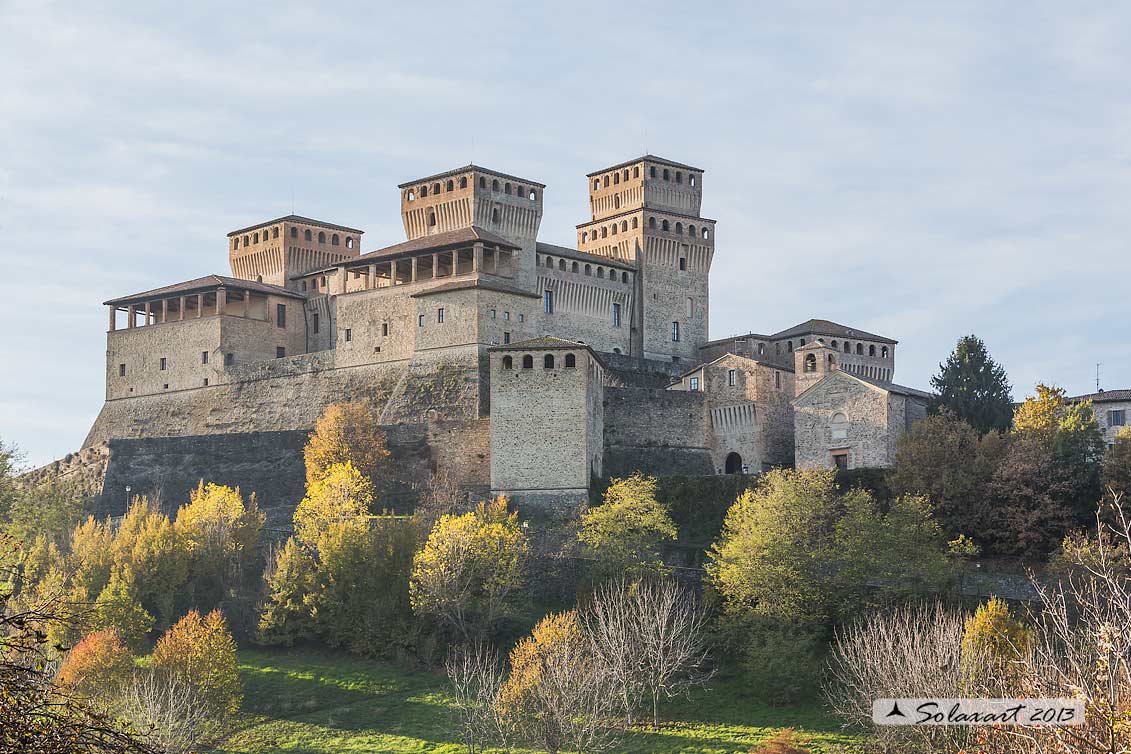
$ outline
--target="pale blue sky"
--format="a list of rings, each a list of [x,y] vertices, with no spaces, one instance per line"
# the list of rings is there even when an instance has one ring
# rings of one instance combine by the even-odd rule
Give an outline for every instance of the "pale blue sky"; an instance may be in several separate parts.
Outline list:
[[[291,211],[366,229],[367,250],[403,239],[395,184],[472,161],[547,183],[541,240],[573,245],[575,224],[587,218],[585,173],[648,151],[705,168],[703,214],[718,220],[711,317],[711,336],[781,329],[811,317],[826,318],[899,339],[896,381],[922,389],[960,335],[977,332],[1007,369],[1019,398],[1040,379],[1091,392],[1100,360],[1105,388],[1131,387],[1131,212],[1130,9],[1107,3],[738,3],[286,3],[76,3],[0,0],[0,250],[5,282],[0,374],[0,439],[19,444],[36,464],[78,448],[103,399],[106,298],[227,269],[225,232]]]

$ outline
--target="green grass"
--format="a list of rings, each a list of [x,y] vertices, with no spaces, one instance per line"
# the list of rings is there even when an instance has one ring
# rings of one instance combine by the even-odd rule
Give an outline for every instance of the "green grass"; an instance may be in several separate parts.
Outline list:
[[[218,746],[221,752],[377,753],[390,752],[441,752],[456,754],[462,749],[450,732],[445,679],[435,672],[404,670],[393,664],[359,659],[346,655],[295,650],[285,651],[243,650],[239,656],[245,691],[244,710],[231,735]],[[807,737],[815,754],[834,744],[852,745],[856,740],[840,732],[835,722],[815,706],[772,708],[750,699],[736,680],[716,680],[687,699],[672,700],[661,710],[665,723],[660,730],[636,729],[628,734],[619,751],[643,754],[655,752],[698,752],[702,754],[745,752],[780,728],[792,727]]]

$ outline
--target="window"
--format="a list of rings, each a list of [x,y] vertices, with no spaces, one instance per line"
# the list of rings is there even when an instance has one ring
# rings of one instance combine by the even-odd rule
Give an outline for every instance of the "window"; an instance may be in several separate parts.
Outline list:
[[[881,354],[882,358],[888,358],[889,352],[889,350],[887,346],[883,346],[881,350]]]
[[[689,391],[699,391],[699,376],[689,378]]]
[[[613,326],[619,328],[621,325],[621,303],[612,303],[612,322]]]
[[[286,327],[286,304],[277,304],[277,316],[276,321],[277,327],[283,328]]]
[[[382,336],[388,336],[389,332],[389,326],[388,322],[382,322]]]
[[[488,313],[489,317],[489,318],[493,320],[496,319],[497,313],[496,309],[491,308]]]
[[[856,354],[859,355],[863,355],[864,351],[864,347],[862,343],[857,343],[856,346]]]
[[[161,357],[160,360],[160,370],[164,371],[167,370],[167,358],[165,357]]]
[[[518,322],[524,322],[524,314],[519,312],[518,317]]]
[[[677,342],[680,340],[679,333],[679,322],[674,320],[671,324],[671,338],[673,342]]]
[[[848,453],[847,449],[842,451],[834,451],[831,455],[833,467],[838,469],[847,470],[848,468]]]
[[[1108,426],[1111,427],[1124,426],[1126,423],[1125,409],[1114,409],[1108,411]]]
[[[831,436],[833,440],[843,440],[847,438],[848,420],[844,413],[838,412],[833,415],[830,426]]]
[[[426,317],[423,313],[418,316],[418,326],[420,327],[424,327],[425,325]]]
[[[352,342],[352,328],[346,328],[344,332],[344,338],[346,342]]]
[[[665,219],[665,220],[662,221],[661,225],[661,229],[664,231],[669,231],[670,229],[669,221]]]
[[[437,310],[437,322],[441,324],[444,323],[444,308],[440,306]]]
[[[118,371],[119,377],[126,377],[126,364],[123,363],[118,365]]]
[[[774,372],[775,382],[775,389],[781,389],[781,373],[776,371]]]
[[[297,239],[298,235],[298,229],[295,227],[291,227],[290,232],[291,237]]]
[[[544,369],[555,369],[555,357],[551,354],[546,354],[544,357]]]
[[[804,363],[804,373],[812,373],[816,372],[816,358],[814,354],[810,353],[805,356]]]
[[[728,372],[728,386],[736,386],[736,370],[731,368]]]
[[[207,387],[209,384],[209,378],[204,378],[203,381],[203,386]]]
[[[224,366],[232,366],[234,363],[234,353],[230,352],[224,353]]]
[[[286,355],[286,351],[285,347],[281,346],[276,346],[276,358],[284,358]]]
[[[533,369],[533,359],[532,355],[524,355],[522,365],[523,369]]]
[[[201,356],[201,361],[202,365],[207,365],[209,358],[209,351],[202,351]]]
[[[572,353],[568,353],[565,357],[564,367],[569,368],[576,368],[576,356]]]
[[[354,248],[354,239],[351,237],[347,236],[346,241],[346,247],[350,249]]]
[[[543,305],[544,303],[544,312],[548,314],[553,314],[553,290],[544,290]]]
[[[309,241],[313,240],[312,239],[312,232],[308,229],[304,231],[304,240]]]
[[[874,344],[869,346],[869,356],[874,357],[876,354],[876,348]]]
[[[509,332],[504,332],[504,338],[503,340],[504,344],[509,344],[511,341],[511,333]]]
[[[502,368],[508,370],[513,369],[513,358],[508,355],[503,357],[502,362]]]
[[[167,383],[163,384],[163,389],[169,389],[169,385],[170,384]]]
[[[331,238],[331,243],[334,247],[340,245],[340,242],[338,234],[333,234]]]
[[[320,317],[319,313],[315,312],[312,316],[312,325],[313,333],[318,334],[320,331]]]
[[[850,343],[846,340],[843,344],[843,352],[846,353],[850,353],[851,349]]]
[[[459,189],[463,189],[467,188],[467,177],[465,176],[460,178],[459,183]]]

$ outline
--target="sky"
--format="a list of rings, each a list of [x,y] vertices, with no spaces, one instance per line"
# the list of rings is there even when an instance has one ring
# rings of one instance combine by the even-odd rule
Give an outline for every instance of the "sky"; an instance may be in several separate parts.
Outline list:
[[[0,340],[0,441],[21,447],[27,464],[42,464],[79,448],[104,396],[106,299],[228,269],[226,232],[292,212],[366,230],[365,251],[403,240],[396,184],[472,162],[547,184],[540,240],[573,246],[575,225],[588,218],[585,173],[649,152],[703,168],[703,214],[718,221],[711,284],[710,337],[780,330],[810,318],[826,319],[898,339],[896,382],[924,389],[959,337],[975,332],[1008,372],[1016,400],[1045,380],[1078,394],[1095,390],[1097,363],[1103,388],[1131,388],[1131,169],[1131,77],[1127,76],[1131,6],[1110,3],[856,2],[377,3],[83,2],[0,0],[0,262],[4,275],[4,335]]]

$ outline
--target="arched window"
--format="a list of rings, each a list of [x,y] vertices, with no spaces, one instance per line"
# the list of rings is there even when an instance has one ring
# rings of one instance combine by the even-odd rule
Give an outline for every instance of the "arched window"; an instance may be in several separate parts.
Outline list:
[[[509,355],[505,355],[502,360],[502,368],[508,370],[513,369],[513,358]]]
[[[291,231],[291,237],[293,238],[297,238],[298,236],[298,230],[295,226],[290,229]]]
[[[324,244],[326,240],[326,236],[324,232],[319,232],[318,236],[318,240],[319,244]]]
[[[433,228],[436,224],[436,216],[434,212],[429,212],[428,217],[428,226]]]
[[[639,178],[640,174],[640,170],[639,166],[635,166],[633,169],[633,177],[635,178]]]
[[[312,233],[308,228],[304,233],[304,238],[307,242],[312,240]]]
[[[414,191],[410,189],[406,191],[406,197],[407,201],[412,202],[415,200],[415,195]]]
[[[523,186],[520,185],[516,187],[515,194],[517,196],[523,196],[525,193]]]
[[[559,259],[558,265],[558,269],[561,271],[565,271],[566,269],[566,261],[563,259]]]
[[[792,341],[787,341],[787,351],[791,353],[793,352],[793,345]]]
[[[593,182],[593,189],[597,191],[600,187],[600,180],[595,178]]]
[[[804,373],[812,373],[816,372],[816,358],[814,354],[810,353],[804,357]]]
[[[611,234],[615,236],[618,232],[618,225],[614,222],[611,227]]]
[[[678,171],[675,174],[676,183],[678,184],[682,184],[683,180],[682,172]]]
[[[888,358],[889,352],[889,350],[887,346],[883,346],[881,350],[881,356],[884,358]]]
[[[354,240],[351,236],[347,236],[346,239],[346,247],[350,249],[354,248]]]
[[[706,227],[704,227],[702,231],[702,238],[707,240],[710,236],[710,230]]]
[[[552,268],[554,265],[553,258],[551,257],[546,257],[546,267]]]
[[[627,272],[622,272],[622,282],[624,283],[628,283],[629,281],[629,277]]]
[[[555,369],[555,360],[553,354],[546,354],[544,357],[544,369]]]
[[[677,222],[675,228],[676,232],[679,236],[683,234],[683,227],[681,222]]]
[[[425,185],[420,187],[419,192],[420,190],[420,195],[423,199],[424,198],[428,196],[428,189],[427,185]]]
[[[836,349],[838,346],[838,341],[834,339],[834,340],[831,341],[830,346],[831,348]]]
[[[338,234],[333,234],[331,237],[331,243],[334,247],[340,245],[340,239]]]
[[[857,355],[863,355],[864,351],[864,348],[862,343],[857,343],[856,346],[856,351]]]
[[[695,238],[696,236],[696,229],[694,225],[689,225],[688,228],[688,233],[691,238]]]
[[[629,171],[626,167],[623,171],[623,179],[627,182],[629,179]]]
[[[497,208],[492,208],[492,222],[497,223],[499,222],[499,212]]]
[[[435,182],[432,187],[432,191],[433,195],[438,195],[441,191],[441,186],[439,182]]]
[[[481,176],[479,179],[479,184],[480,188],[486,188],[486,178]]]
[[[528,199],[531,201],[536,201],[537,199],[537,194],[535,190],[531,188],[528,195]]]
[[[239,247],[240,240],[238,236],[233,238],[233,249],[238,249]]]
[[[500,188],[500,185],[498,180],[493,180],[492,183],[492,190],[496,192],[498,192]]]
[[[874,344],[870,344],[872,345],[869,345],[869,356],[874,357],[876,354],[876,348]]]
[[[662,176],[664,181],[669,181],[670,179],[670,174],[668,169],[664,169],[663,172]]]
[[[601,229],[601,237],[605,239],[608,235],[608,230],[607,226],[603,226]]]
[[[587,231],[586,231],[582,233],[582,241],[583,243],[588,242],[589,238],[589,235]]]
[[[528,354],[523,356],[522,369],[533,369],[533,356]]]
[[[586,264],[584,269],[584,273],[587,277],[592,275],[592,267],[590,264]]]
[[[834,355],[830,353],[827,356],[827,361],[830,369],[834,368],[836,363]]]
[[[665,219],[665,220],[662,221],[661,228],[664,231],[668,231],[670,230],[669,221]]]
[[[507,195],[511,194],[511,185],[508,181],[504,185],[504,193],[509,194]]]
[[[609,187],[610,183],[610,179],[608,175],[605,175],[602,180],[603,186],[605,187]]]
[[[649,217],[648,220],[648,224],[650,228],[655,228],[656,226],[656,222],[654,217]]]
[[[845,341],[843,344],[843,352],[846,353],[850,353],[851,351],[851,346],[849,342]]]
[[[572,264],[571,270],[574,274],[579,272],[579,263],[575,261]]]
[[[446,191],[450,192],[454,190],[454,181],[450,179],[446,182]]]
[[[833,415],[830,425],[831,436],[833,440],[842,440],[847,439],[848,421],[846,416],[843,412],[838,412]]]
[[[598,279],[604,279],[604,268],[598,266],[596,270],[597,274]]]
[[[564,363],[565,368],[572,368],[576,367],[576,359],[575,354],[571,353],[567,353],[565,356]]]
[[[696,176],[693,174],[689,174],[689,183],[693,188],[696,184]]]
[[[619,209],[621,204],[619,195],[615,195],[614,198],[614,209]]]
[[[278,238],[279,234],[279,229],[280,228],[276,227],[272,229],[272,238]]]
[[[628,229],[627,225],[627,221],[622,221],[621,224],[621,231],[625,233]]]
[[[463,189],[467,188],[467,177],[465,176],[460,178],[459,183],[459,189]]]
[[[613,184],[615,185],[619,185],[620,181],[620,174],[616,172],[613,176]]]
[[[631,222],[632,226],[633,229],[637,229],[639,226],[639,222],[637,217],[633,217]]]
[[[657,174],[655,166],[651,166],[649,170],[650,177],[654,179],[654,177],[655,179]]]
[[[245,247],[249,245],[249,236],[245,234],[242,240],[243,244]]]
[[[259,233],[257,232],[253,234],[253,243],[259,243]]]

